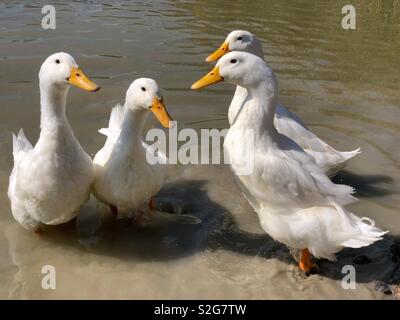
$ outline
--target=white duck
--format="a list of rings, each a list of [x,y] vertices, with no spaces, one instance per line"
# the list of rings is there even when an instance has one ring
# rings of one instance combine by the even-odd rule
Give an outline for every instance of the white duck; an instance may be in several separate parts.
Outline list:
[[[160,151],[153,149],[142,141],[142,129],[150,110],[163,126],[169,128],[172,120],[166,109],[157,83],[153,79],[141,78],[134,81],[129,87],[126,93],[125,105],[116,105],[112,110],[108,128],[99,130],[103,134],[107,135],[107,139],[102,149],[98,151],[93,161],[95,170],[95,180],[93,186],[93,193],[99,201],[108,204],[115,215],[122,211],[132,214],[128,211],[133,209],[138,213],[146,214],[148,207],[152,209],[151,199],[162,187],[166,178],[168,158]]]
[[[231,52],[222,57],[212,71],[193,85],[191,89],[197,89],[224,80],[235,85],[246,88],[248,95],[225,138],[224,147],[240,186],[258,215],[262,228],[274,239],[294,248],[301,249],[300,268],[308,274],[315,265],[312,262],[310,252],[314,257],[334,260],[334,254],[344,247],[357,248],[367,246],[380,239],[386,233],[375,227],[371,219],[358,217],[344,208],[344,206],[357,200],[352,195],[353,189],[347,186],[334,184],[313,160],[301,147],[288,137],[279,133],[274,126],[274,118],[277,96],[277,81],[273,72],[262,59],[252,54],[243,52]]]
[[[55,225],[67,222],[76,216],[80,208],[89,198],[91,185],[94,177],[93,167],[91,159],[82,148],[75,136],[65,114],[67,95],[71,84],[88,91],[96,91],[100,88],[86,77],[71,55],[64,53],[57,53],[48,57],[42,65],[39,74],[41,113],[40,125],[41,129],[38,143],[33,147],[26,138],[21,128],[17,138],[13,133],[13,147],[14,165],[10,178],[8,192],[13,216],[23,227],[29,230],[40,231],[40,224]]]
[[[343,152],[336,150],[320,139],[313,133],[307,127],[300,118],[282,105],[277,102],[274,121],[275,126],[279,132],[289,137],[302,147],[315,161],[324,171],[327,175],[332,176],[336,174],[339,170],[343,169],[349,160],[361,152],[359,148],[353,151]],[[212,54],[205,59],[208,63],[216,60],[230,51],[239,51],[251,53],[263,59],[264,55],[261,42],[250,32],[241,30],[237,30],[231,32],[221,46]],[[236,90],[228,111],[228,116],[229,124],[232,125],[247,95],[246,89],[237,85]]]

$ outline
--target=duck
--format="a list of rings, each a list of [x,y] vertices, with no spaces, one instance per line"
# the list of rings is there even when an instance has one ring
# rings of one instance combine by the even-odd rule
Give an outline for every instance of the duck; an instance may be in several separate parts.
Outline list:
[[[376,227],[373,220],[365,217],[361,218],[345,208],[348,205],[359,200],[353,196],[354,191],[352,187],[333,183],[322,169],[304,149],[289,137],[279,133],[274,124],[274,118],[278,92],[278,82],[271,68],[260,58],[250,53],[233,51],[223,56],[209,73],[192,85],[192,89],[199,89],[223,81],[246,89],[247,97],[225,137],[224,146],[230,165],[240,188],[257,214],[262,228],[274,239],[292,248],[300,250],[299,267],[306,275],[316,271],[318,267],[313,258],[323,258],[334,261],[336,253],[345,247],[358,248],[367,246],[381,239],[386,232]]]
[[[49,56],[42,64],[39,73],[40,103],[40,135],[35,147],[30,143],[21,128],[18,135],[12,134],[13,155],[14,165],[9,179],[8,196],[11,203],[12,214],[16,221],[24,228],[39,233],[43,232],[41,225],[56,225],[68,222],[76,217],[82,205],[86,203],[90,195],[90,190],[94,177],[94,172],[91,158],[84,150],[75,136],[66,116],[67,95],[71,86],[75,86],[81,89],[93,92],[97,91],[101,88],[87,77],[71,55],[62,51]]]
[[[173,125],[172,119],[167,110],[159,87],[155,80],[148,78],[139,78],[132,82],[126,92],[124,105],[118,104],[112,108],[108,127],[98,130],[107,137],[104,146],[97,152],[93,160],[95,173],[95,178],[92,188],[92,192],[99,201],[109,206],[112,214],[117,217],[122,213],[130,218],[139,219],[145,224],[146,217],[150,219],[155,206],[153,196],[161,189],[168,175],[168,158],[161,150],[157,150],[143,141],[142,136],[143,127],[150,111],[163,126],[170,129]]]
[[[279,132],[289,137],[300,145],[331,178],[345,167],[349,160],[361,153],[361,149],[358,148],[352,151],[347,151],[343,152],[335,149],[321,139],[309,129],[301,119],[294,113],[278,102],[276,106],[274,121],[275,126]],[[259,39],[250,32],[243,30],[236,30],[229,33],[222,45],[213,53],[206,58],[206,62],[212,62],[217,60],[224,55],[232,51],[248,52],[264,59],[264,55],[262,45]],[[246,91],[243,87],[237,86],[232,100],[228,110],[228,120],[231,126],[234,122],[239,111],[247,95]]]

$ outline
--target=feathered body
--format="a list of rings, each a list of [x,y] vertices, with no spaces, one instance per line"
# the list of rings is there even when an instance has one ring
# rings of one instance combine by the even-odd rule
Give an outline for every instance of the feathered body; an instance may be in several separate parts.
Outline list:
[[[319,138],[309,129],[299,117],[281,104],[277,103],[275,111],[274,124],[278,132],[279,132],[295,141],[309,156],[313,158],[315,162],[327,175],[331,177],[346,166],[347,162],[361,152],[359,148],[355,150],[346,152],[342,152],[335,149]],[[237,116],[244,105],[243,104],[247,96],[247,91],[244,87],[237,86],[232,100],[228,110],[228,120],[231,126],[235,121]]]
[[[108,128],[104,128],[99,131],[108,137],[103,148],[98,151],[93,161],[95,170],[95,181],[93,187],[93,192],[97,199],[105,203],[113,205],[120,208],[137,208],[146,204],[150,197],[156,194],[161,188],[166,178],[166,169],[167,157],[161,152],[157,151],[158,161],[154,164],[150,164],[146,158],[154,157],[154,150],[148,145],[142,141],[141,132],[142,126],[147,115],[145,111],[137,111],[139,115],[121,105],[116,105],[112,110]]]
[[[34,148],[26,138],[22,129],[16,137],[13,133],[13,149],[14,165],[10,178],[8,191],[13,217],[25,228],[31,230],[37,229],[41,223],[49,225],[61,224],[74,218],[83,204],[88,200],[90,193],[90,187],[93,181],[94,173],[91,159],[81,146],[75,136],[65,114],[66,102],[69,86],[62,82],[65,78],[61,69],[77,65],[72,57],[64,53],[60,53],[49,57],[42,66],[40,75],[41,111],[41,130],[39,139]],[[51,77],[55,78],[59,77],[61,83],[50,81]]]
[[[149,199],[157,193],[163,185],[167,176],[167,168],[168,158],[159,150],[155,150],[142,141],[142,129],[149,113],[147,105],[151,104],[151,100],[155,96],[162,100],[158,92],[158,87],[153,79],[137,79],[131,85],[127,92],[125,105],[116,105],[111,112],[108,128],[104,128],[98,131],[107,136],[106,144],[98,152],[93,160],[95,171],[95,180],[93,186],[93,193],[99,201],[123,210],[132,209],[143,209],[148,203]],[[152,91],[152,96],[148,98],[149,102],[138,103],[142,96]]]
[[[298,116],[281,104],[277,103],[275,111],[274,124],[278,132],[294,140],[307,153],[313,158],[316,163],[328,176],[332,176],[345,167],[348,161],[361,152],[359,148],[353,151],[343,152],[336,150],[313,133]],[[264,55],[261,42],[250,32],[242,30],[231,31],[225,41],[227,49],[219,55],[224,54],[229,51],[235,51],[248,52],[264,59]],[[228,111],[228,116],[229,124],[233,125],[238,115],[242,108],[247,96],[247,89],[240,86],[237,86]]]
[[[273,72],[261,58],[245,52],[232,52],[221,58],[214,69],[191,87],[196,89],[223,80],[246,88],[247,94],[240,111],[237,115],[225,138],[224,147],[234,173],[241,189],[257,213],[262,227],[274,239],[294,248],[308,250],[316,257],[334,260],[334,254],[344,247],[358,248],[369,245],[381,238],[386,233],[376,227],[370,218],[359,218],[344,207],[358,200],[353,195],[353,189],[348,186],[334,184],[312,158],[294,140],[278,132],[274,125],[274,119],[277,96],[277,81]],[[304,261],[309,262],[308,256]]]

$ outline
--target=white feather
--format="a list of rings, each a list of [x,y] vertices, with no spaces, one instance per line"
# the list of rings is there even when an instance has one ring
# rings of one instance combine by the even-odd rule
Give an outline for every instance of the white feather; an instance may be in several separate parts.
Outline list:
[[[331,177],[346,166],[348,161],[360,153],[360,149],[346,152],[342,152],[335,149],[319,138],[310,130],[298,116],[281,104],[276,105],[274,122],[276,129],[282,134],[290,138],[303,148],[306,153],[313,158],[317,165],[321,167],[326,174]],[[264,56],[261,43],[254,35],[247,31],[239,30],[230,32],[225,41],[229,44],[230,51],[243,51],[251,53],[264,60]],[[244,102],[247,96],[247,92],[245,88],[238,86],[237,87],[229,108],[228,115],[229,124],[232,125],[240,112]],[[245,35],[247,40],[246,44],[240,43],[236,43],[236,38]]]
[[[88,200],[93,179],[93,167],[91,159],[85,152],[76,138],[63,112],[55,112],[51,109],[56,108],[60,111],[65,111],[66,105],[66,94],[67,86],[52,86],[54,79],[65,79],[66,73],[77,65],[74,59],[66,53],[58,53],[51,56],[43,63],[39,73],[41,102],[41,131],[39,139],[34,148],[27,140],[22,129],[17,136],[12,135],[14,165],[10,177],[8,192],[13,216],[24,228],[31,230],[36,229],[41,223],[51,225],[64,223],[74,218],[83,204]],[[66,68],[55,68],[54,59],[59,59]]]
[[[274,127],[273,110],[277,93],[277,81],[271,69],[260,59],[249,53],[231,52],[218,61],[219,71],[229,83],[232,76],[235,82],[246,80],[250,94],[244,102],[225,138],[224,146],[229,158],[233,170],[245,195],[258,214],[261,225],[266,232],[275,239],[291,247],[301,249],[308,248],[315,257],[335,260],[334,254],[344,247],[360,247],[369,245],[378,240],[386,233],[376,227],[371,219],[358,217],[343,207],[358,200],[353,195],[354,189],[348,186],[334,184],[326,175],[321,167],[294,141],[288,137],[277,132]],[[247,152],[249,143],[244,137],[244,130],[254,130],[253,154]],[[241,174],[239,169],[253,162],[254,169],[249,173]],[[242,62],[232,67],[231,59]]]
[[[134,107],[135,101],[143,98],[139,95],[145,95],[139,85],[139,90],[128,89],[127,98],[130,102],[125,102],[125,106],[118,104],[111,111],[108,129],[104,128],[98,131],[108,137],[105,144],[97,153],[93,161],[95,168],[95,181],[93,185],[93,193],[98,200],[121,209],[140,209],[146,204],[148,200],[160,190],[164,183],[168,172],[168,160],[165,154],[142,141],[141,131],[148,112],[149,101],[145,107]],[[146,93],[152,90],[157,94],[158,87],[152,79],[149,83],[148,79],[138,79],[129,87],[134,89],[136,81],[147,87]],[[157,163],[151,163],[150,159]]]
[[[33,149],[33,147],[29,141],[27,139],[22,128],[21,128],[18,134],[18,136],[12,133],[13,147],[13,154],[14,162],[18,162],[26,153]]]

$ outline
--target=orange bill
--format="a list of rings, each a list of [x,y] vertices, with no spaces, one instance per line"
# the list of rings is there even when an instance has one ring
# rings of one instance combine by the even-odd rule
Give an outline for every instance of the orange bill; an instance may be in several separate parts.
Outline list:
[[[216,66],[207,74],[199,80],[193,84],[192,83],[191,89],[199,89],[221,81],[223,81],[224,78],[219,74],[219,66]]]
[[[171,117],[167,111],[163,101],[162,99],[160,100],[155,97],[154,97],[152,105],[150,109],[159,122],[165,127],[167,128],[171,128],[172,127],[172,123],[171,122],[173,121]]]
[[[230,51],[229,46],[230,45],[226,42],[224,42],[217,50],[206,58],[206,62],[212,62],[217,60],[224,55]]]
[[[73,67],[71,71],[70,78],[69,76],[68,81],[70,84],[87,91],[97,91],[101,88],[100,87],[87,77],[79,67],[77,68]]]

